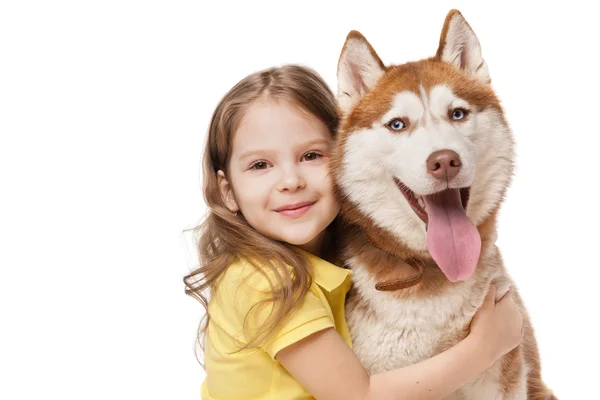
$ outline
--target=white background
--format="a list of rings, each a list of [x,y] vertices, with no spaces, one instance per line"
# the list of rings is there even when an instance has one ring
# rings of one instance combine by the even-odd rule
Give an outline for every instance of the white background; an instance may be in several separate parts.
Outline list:
[[[347,33],[354,28],[365,34],[385,63],[400,63],[434,55],[445,15],[452,8],[460,9],[479,37],[493,81],[517,140],[518,168],[499,220],[500,246],[509,271],[518,284],[537,331],[545,379],[561,399],[600,399],[597,387],[600,352],[598,344],[599,217],[597,190],[600,172],[598,39],[600,35],[596,12],[572,0],[564,6],[473,2],[324,2],[223,3],[194,1],[70,1],[36,2],[12,0],[0,4],[0,399],[198,399],[203,375],[192,349],[202,307],[183,293],[182,278],[196,262],[183,230],[194,226],[204,213],[199,177],[200,156],[210,115],[222,95],[237,81],[255,70],[285,63],[301,63],[315,68],[335,90],[337,61]]]

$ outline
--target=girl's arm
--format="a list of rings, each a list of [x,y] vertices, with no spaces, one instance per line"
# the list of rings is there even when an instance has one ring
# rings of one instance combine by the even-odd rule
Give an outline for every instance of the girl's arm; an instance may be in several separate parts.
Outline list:
[[[491,355],[483,355],[478,352],[480,346],[470,336],[445,352],[439,354],[430,359],[403,368],[369,376],[350,348],[332,327],[314,334],[299,342],[284,349],[278,353],[277,359],[300,384],[304,387],[318,400],[357,399],[439,399],[448,395],[492,365],[495,360]]]
[[[318,400],[413,399],[440,399],[450,394],[491,366],[498,358],[518,345],[522,337],[522,318],[510,296],[504,296],[500,302],[494,305],[495,290],[493,288],[472,321],[471,332],[466,338],[448,350],[420,363],[370,376],[350,348],[336,331],[331,328],[316,333],[280,351],[275,357],[292,376]]]

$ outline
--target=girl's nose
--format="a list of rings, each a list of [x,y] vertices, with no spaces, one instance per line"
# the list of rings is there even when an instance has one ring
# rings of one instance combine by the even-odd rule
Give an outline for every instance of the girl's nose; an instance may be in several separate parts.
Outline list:
[[[282,175],[278,184],[278,190],[281,191],[292,191],[292,192],[305,187],[306,185],[306,181],[297,168],[290,168],[282,171]]]

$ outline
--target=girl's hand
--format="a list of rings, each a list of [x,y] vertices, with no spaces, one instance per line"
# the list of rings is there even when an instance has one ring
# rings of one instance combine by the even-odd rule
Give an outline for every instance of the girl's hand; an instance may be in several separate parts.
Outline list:
[[[498,302],[495,302],[496,292],[496,287],[492,284],[482,305],[478,310],[472,319],[470,327],[471,331],[469,335],[478,341],[480,346],[495,360],[499,358],[513,349],[520,343],[523,337],[523,318],[517,306],[512,298],[512,292],[508,291]]]

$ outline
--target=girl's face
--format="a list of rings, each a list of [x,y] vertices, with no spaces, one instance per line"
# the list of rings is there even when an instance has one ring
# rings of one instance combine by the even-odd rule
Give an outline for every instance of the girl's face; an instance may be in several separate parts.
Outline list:
[[[222,170],[218,172],[219,185],[225,205],[233,212],[240,211],[251,226],[268,237],[295,245],[314,254],[320,253],[326,227],[334,220],[340,208],[334,193],[329,170],[331,134],[326,126],[317,118],[297,108],[285,101],[277,101],[270,99],[259,99],[249,106],[234,135],[228,177]]]

